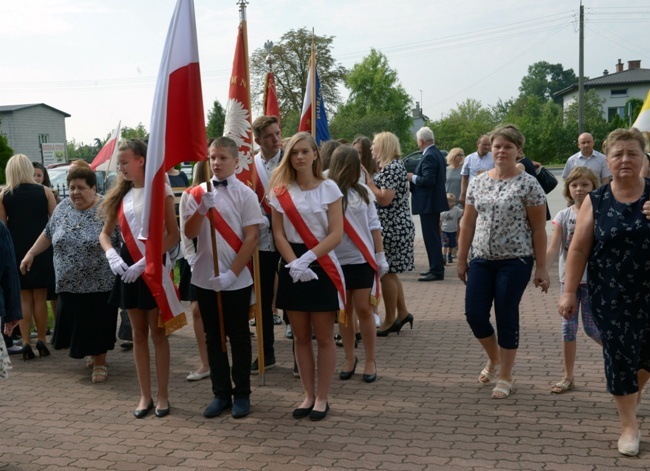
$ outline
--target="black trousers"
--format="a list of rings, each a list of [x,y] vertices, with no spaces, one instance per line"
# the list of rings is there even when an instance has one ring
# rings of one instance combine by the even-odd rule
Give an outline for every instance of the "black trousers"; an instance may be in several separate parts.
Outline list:
[[[265,363],[268,363],[270,359],[275,359],[274,348],[274,333],[273,312],[272,308],[274,293],[274,287],[275,277],[280,256],[279,252],[275,251],[263,251],[259,250],[260,272],[261,309],[262,319],[262,326],[264,349]]]
[[[250,376],[252,357],[248,318],[252,286],[238,290],[221,292],[225,333],[230,340],[232,361],[232,371],[230,366],[227,352],[222,352],[220,330],[217,305],[217,293],[212,290],[208,290],[196,287],[197,297],[206,336],[207,351],[211,374],[212,389],[214,396],[223,398],[238,397],[248,398],[250,394]]]
[[[429,262],[429,271],[435,276],[440,277],[444,276],[444,263],[442,255],[442,248],[440,234],[440,213],[419,214],[422,229],[422,233]]]

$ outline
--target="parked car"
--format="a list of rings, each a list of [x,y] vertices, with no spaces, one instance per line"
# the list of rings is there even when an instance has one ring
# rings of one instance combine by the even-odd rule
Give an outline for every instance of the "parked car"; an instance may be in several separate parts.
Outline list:
[[[422,157],[422,152],[418,150],[418,151],[409,154],[402,158],[404,164],[408,173],[413,173],[415,170]],[[448,150],[440,150],[442,155],[445,159],[448,154]],[[445,165],[447,165],[446,160],[445,161]]]
[[[66,163],[64,164],[56,164],[50,165],[47,169],[53,189],[58,192],[59,196],[62,198],[68,196],[68,192],[67,175],[70,169],[70,163]],[[98,170],[95,173],[97,177],[97,189],[98,193],[103,194],[108,190],[114,181],[116,176],[116,172],[112,171],[106,177],[106,172]]]

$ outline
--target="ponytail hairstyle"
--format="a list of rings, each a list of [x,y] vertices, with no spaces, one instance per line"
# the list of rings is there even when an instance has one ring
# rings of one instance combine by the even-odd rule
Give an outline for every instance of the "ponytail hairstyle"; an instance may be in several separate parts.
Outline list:
[[[332,180],[337,183],[343,195],[342,200],[344,214],[348,204],[348,194],[350,190],[354,191],[363,199],[366,204],[370,203],[367,188],[360,184],[359,181],[361,174],[361,164],[358,152],[354,147],[347,145],[342,145],[336,149],[332,155],[328,177]]]

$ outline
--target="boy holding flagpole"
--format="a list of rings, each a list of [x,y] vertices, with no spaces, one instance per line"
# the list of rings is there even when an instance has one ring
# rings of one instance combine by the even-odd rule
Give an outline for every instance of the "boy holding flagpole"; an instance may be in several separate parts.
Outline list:
[[[192,275],[192,285],[196,286],[198,302],[205,330],[214,399],[203,412],[206,418],[218,417],[224,410],[232,408],[231,415],[235,418],[246,417],[250,412],[250,377],[252,353],[248,324],[248,315],[251,299],[253,280],[250,269],[250,261],[259,239],[259,229],[265,227],[266,219],[262,216],[256,194],[235,176],[238,158],[238,149],[235,141],[227,137],[220,137],[211,143],[208,154],[214,190],[209,192],[205,183],[190,189],[186,206],[183,210],[185,221],[185,234],[189,239],[198,237],[196,259]],[[232,362],[232,370],[226,353],[221,346],[221,332],[216,292],[221,292],[224,333],[230,338]],[[214,222],[218,258],[219,274],[214,273],[209,216]]]

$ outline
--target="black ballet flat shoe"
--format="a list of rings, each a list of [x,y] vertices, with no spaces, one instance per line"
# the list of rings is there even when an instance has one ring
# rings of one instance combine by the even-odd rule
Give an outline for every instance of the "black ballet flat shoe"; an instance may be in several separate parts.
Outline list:
[[[145,409],[135,409],[133,413],[136,418],[141,419],[147,416],[150,411],[154,408],[154,403],[152,399],[151,399],[148,405]]]
[[[329,404],[327,404],[325,410],[323,411],[319,411],[313,410],[309,413],[309,417],[311,421],[318,421],[322,420],[326,417],[329,410]]]
[[[44,343],[40,340],[38,340],[36,344],[36,349],[38,350],[40,358],[49,356],[50,355],[50,351],[49,350]]]
[[[35,358],[35,354],[34,354],[33,350],[29,344],[24,344],[21,351],[22,353],[23,361],[31,360]]]
[[[341,371],[339,375],[340,379],[343,380],[348,380],[352,378],[352,377],[355,373],[358,361],[358,359],[355,355],[355,360],[354,365],[351,371]]]
[[[155,416],[159,418],[162,418],[170,414],[170,404],[167,405],[169,406],[165,409],[160,409],[156,408],[154,412]]]
[[[378,329],[376,335],[379,337],[386,337],[392,332],[396,332],[399,336],[399,332],[401,329],[401,321],[397,318],[392,325],[387,329],[383,331],[379,330]]]
[[[306,408],[296,408],[292,413],[293,418],[297,419],[301,419],[309,416],[313,409],[313,406]]]

